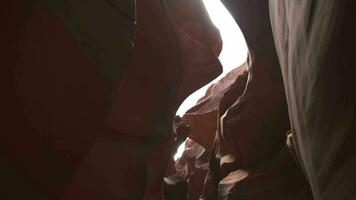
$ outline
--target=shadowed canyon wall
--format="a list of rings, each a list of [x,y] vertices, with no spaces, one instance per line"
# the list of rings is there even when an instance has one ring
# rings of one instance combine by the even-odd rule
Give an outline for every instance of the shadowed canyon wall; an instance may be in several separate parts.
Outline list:
[[[204,96],[181,119],[175,116],[176,109],[188,95],[217,77],[221,72],[221,65],[217,58],[223,45],[218,31],[211,22],[201,1],[189,0],[91,0],[87,1],[69,0],[2,0],[0,4],[0,78],[1,82],[0,173],[0,199],[101,199],[144,200],[175,199],[234,199],[257,200],[263,199],[284,200],[345,200],[355,199],[355,109],[356,100],[352,80],[356,71],[353,50],[356,45],[356,29],[353,24],[355,6],[351,0],[307,0],[303,1],[251,0],[222,0],[242,30],[249,50],[248,60],[209,88]],[[175,162],[171,158],[179,144],[190,137],[185,153],[181,159]]]
[[[354,90],[353,75],[355,70],[354,47],[356,43],[356,29],[352,22],[355,17],[355,2],[346,0],[336,1],[324,1],[314,0],[297,2],[293,1],[281,1],[269,0],[270,13],[276,47],[281,65],[287,97],[292,130],[295,136],[294,145],[300,162],[312,187],[313,194],[316,200],[337,199],[355,199],[355,150],[355,105],[356,101]]]
[[[1,105],[4,125],[1,136],[1,151],[3,162],[8,162],[2,172],[13,171],[4,182],[4,185],[17,177],[24,185],[9,185],[4,190],[5,199],[23,195],[28,198],[49,199],[160,199],[160,189],[166,163],[169,158],[174,137],[172,127],[172,120],[179,104],[192,92],[216,77],[221,73],[221,67],[217,57],[221,49],[221,41],[218,31],[211,23],[201,2],[189,1],[144,1],[90,1],[86,2],[72,1],[1,1],[1,73],[5,98]],[[15,193],[25,189],[28,193]]]

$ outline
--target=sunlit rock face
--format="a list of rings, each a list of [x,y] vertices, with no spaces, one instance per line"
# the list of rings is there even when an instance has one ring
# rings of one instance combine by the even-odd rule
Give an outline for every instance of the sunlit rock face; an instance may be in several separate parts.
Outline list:
[[[356,44],[356,29],[354,25],[355,13],[355,5],[353,1],[346,0],[316,1],[283,1],[269,0],[270,13],[275,42],[283,75],[287,97],[292,129],[296,139],[294,143],[298,157],[312,187],[314,198],[318,200],[345,199],[355,199],[356,175],[355,169],[356,165],[355,155],[356,151],[355,139],[356,117],[355,109],[356,99],[354,84],[354,75],[356,71],[356,65],[354,49]]]
[[[245,36],[250,55],[247,65],[249,75],[245,90],[228,105],[220,114],[214,150],[206,183],[206,187],[202,195],[202,199],[237,199],[242,198],[251,200],[258,199],[306,199],[306,192],[307,188],[300,170],[286,149],[285,140],[285,133],[290,128],[282,78],[276,53],[269,19],[268,2],[254,1],[231,1],[227,0],[223,2],[236,20]],[[302,190],[297,189],[291,185],[301,185]]]
[[[212,151],[215,137],[217,131],[218,123],[218,119],[226,110],[243,92],[245,88],[248,75],[247,69],[247,65],[245,63],[244,65],[237,67],[216,83],[211,85],[207,90],[205,96],[200,99],[194,107],[187,111],[183,117],[182,121],[189,125],[190,130],[189,133],[189,137],[201,145],[205,148],[210,152]]]
[[[175,161],[174,165],[174,169],[169,171],[169,173],[166,173],[164,193],[168,196],[167,200],[170,199],[175,199],[174,196],[181,195],[182,185],[185,185],[185,193],[184,195],[186,200],[198,200],[203,190],[205,177],[208,171],[209,160],[211,154],[205,149],[200,145],[191,139],[188,139],[183,153],[179,159]]]
[[[180,168],[185,169],[185,173],[179,172],[178,168],[176,174],[184,174],[187,184],[187,199],[192,200],[198,199],[202,193],[206,175],[208,171],[209,159],[213,152],[213,146],[218,124],[219,113],[223,113],[223,110],[230,106],[244,91],[248,75],[247,71],[247,67],[245,64],[228,73],[228,74],[215,84],[211,85],[206,92],[205,96],[198,101],[197,105],[192,108],[183,116],[182,121],[189,126],[189,138],[184,153],[176,165]]]

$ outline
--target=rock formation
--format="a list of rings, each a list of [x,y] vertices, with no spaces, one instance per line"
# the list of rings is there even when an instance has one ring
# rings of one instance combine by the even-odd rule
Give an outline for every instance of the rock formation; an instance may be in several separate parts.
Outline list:
[[[136,5],[131,1],[94,1],[82,2],[69,0],[63,1],[29,1],[13,0],[1,2],[1,62],[6,98],[2,104],[5,126],[2,132],[8,132],[1,135],[1,148],[9,167],[15,166],[14,175],[20,174],[27,184],[34,188],[27,197],[36,196],[48,199],[135,199],[140,198],[156,200],[160,198],[160,187],[163,177],[166,162],[169,158],[172,138],[172,123],[177,107],[189,94],[216,77],[222,71],[217,57],[221,49],[221,41],[218,31],[211,23],[201,2],[181,1],[138,0]],[[10,189],[14,190],[17,186],[10,185]]]
[[[353,23],[355,4],[350,0],[307,0],[301,1],[283,0],[222,0],[240,27],[246,40],[249,51],[248,59],[244,65],[234,70],[210,88],[204,97],[180,119],[175,116],[176,109],[188,95],[209,82],[221,73],[221,66],[217,58],[222,48],[220,34],[210,21],[201,0],[87,0],[2,0],[0,4],[0,78],[1,82],[0,175],[0,199],[118,199],[126,200],[139,199],[152,200],[186,198],[190,200],[200,199],[293,200],[346,200],[355,199],[356,178],[355,169],[355,96],[352,79],[356,71],[353,49],[356,45],[356,29]],[[182,176],[168,177],[163,185],[164,176],[175,171],[171,159],[175,149],[189,135],[193,149],[201,153],[180,161],[185,163]]]
[[[247,63],[249,75],[245,90],[235,94],[232,103],[221,103],[227,107],[219,111],[218,124],[214,149],[214,154],[210,163],[211,167],[206,184],[206,188],[202,196],[203,199],[259,199],[263,198],[270,199],[306,199],[306,190],[297,191],[292,185],[300,182],[307,189],[304,179],[285,146],[285,135],[289,127],[284,90],[277,56],[273,43],[273,38],[269,20],[268,3],[259,1],[228,1],[223,1],[240,26],[249,48],[249,59]],[[258,12],[258,17],[253,15]],[[254,19],[253,23],[249,22]]]
[[[1,165],[1,177],[7,177],[1,180],[1,199],[58,199],[64,192],[71,179],[91,148],[95,138],[102,129],[106,117],[110,108],[112,91],[116,85],[120,84],[133,47],[132,40],[135,30],[135,22],[127,19],[121,15],[111,6],[103,2],[97,4],[92,1],[80,6],[77,1],[35,1],[7,0],[0,3],[0,78],[2,82],[1,117],[0,143]],[[124,8],[127,15],[135,16],[135,5],[126,2]],[[109,17],[117,20],[101,23]]]
[[[218,119],[235,100],[242,94],[245,89],[247,79],[248,75],[246,63],[242,65],[236,68],[230,72],[224,77],[216,83],[211,85],[207,90],[205,96],[200,99],[194,107],[187,111],[182,120],[184,122],[190,127],[189,138],[195,141],[201,145],[210,152],[212,151],[216,132],[218,124]]]
[[[311,185],[315,200],[348,199],[356,199],[355,190],[356,185],[355,160],[355,118],[355,110],[356,96],[354,90],[353,76],[356,72],[354,54],[356,27],[352,24],[355,17],[355,3],[349,0],[313,1],[309,0],[300,2],[290,1],[281,1],[269,0],[270,12],[275,44],[279,58],[283,75],[286,94],[287,98],[292,131],[294,135],[293,145],[296,150],[298,158]]]

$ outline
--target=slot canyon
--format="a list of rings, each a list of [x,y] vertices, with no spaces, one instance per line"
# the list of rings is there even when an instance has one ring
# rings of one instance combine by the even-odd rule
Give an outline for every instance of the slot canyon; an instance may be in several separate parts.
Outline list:
[[[356,2],[349,0],[74,0],[0,0],[0,78],[1,82],[0,175],[0,200],[255,200],[356,200],[356,86],[352,82],[356,67],[352,52],[356,45],[356,26],[351,24],[356,17]],[[207,10],[207,4],[220,1],[240,30],[245,44],[228,42],[209,12],[220,9],[212,6]],[[230,68],[227,72],[222,57],[228,45],[233,46]],[[197,90],[204,94],[187,107],[185,103]],[[244,49],[243,62],[238,61]],[[240,37],[238,33],[233,33],[232,38]],[[222,27],[232,26],[226,22]]]

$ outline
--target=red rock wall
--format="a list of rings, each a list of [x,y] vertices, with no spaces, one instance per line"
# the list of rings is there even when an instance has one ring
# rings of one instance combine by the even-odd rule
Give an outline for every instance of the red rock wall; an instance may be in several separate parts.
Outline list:
[[[217,57],[221,49],[221,41],[218,31],[212,26],[201,3],[174,1],[167,2],[155,0],[149,1],[139,0],[136,5],[131,1],[89,1],[85,3],[71,0],[61,1],[6,1],[0,2],[1,78],[5,98],[0,102],[4,124],[1,136],[1,159],[7,162],[4,174],[14,167],[13,174],[8,175],[5,184],[16,178],[27,183],[23,185],[10,184],[5,190],[21,196],[21,191],[28,191],[24,195],[31,200],[31,195],[48,199],[160,199],[160,189],[166,162],[170,155],[172,136],[172,120],[177,108],[187,95],[216,77],[222,71]]]
[[[6,0],[0,2],[0,76],[2,97],[0,103],[1,116],[0,153],[1,199],[162,199],[162,179],[177,139],[172,121],[179,105],[188,95],[214,78],[222,71],[217,59],[223,43],[200,1],[176,0],[169,1],[155,0],[117,1],[42,0],[38,1]],[[299,167],[301,167],[311,185],[314,198],[319,200],[354,199],[355,166],[354,155],[355,105],[356,99],[353,90],[355,31],[353,24],[355,6],[351,0],[280,1],[240,0],[223,0],[242,30],[249,49],[249,58],[244,68],[236,69],[207,91],[207,95],[182,119],[191,126],[189,136],[205,147],[211,156],[202,199],[309,199],[307,185]],[[295,154],[288,153],[285,142],[285,134],[292,128]],[[201,181],[203,176],[195,176],[187,187],[188,198],[197,198],[198,194],[190,191]],[[291,155],[296,155],[297,164]]]
[[[0,6],[0,48],[1,76],[3,92],[1,103],[1,130],[0,139],[1,153],[11,169],[2,169],[1,172],[7,177],[1,185],[8,186],[1,189],[1,193],[7,198],[21,199],[32,198],[58,199],[91,147],[96,136],[101,129],[110,104],[111,91],[115,83],[109,80],[99,72],[97,67],[92,61],[89,55],[84,52],[77,40],[73,37],[63,21],[41,4],[30,1],[18,1],[3,1]],[[133,33],[133,29],[127,29],[127,34]],[[24,181],[27,185],[17,184]],[[123,48],[129,53],[130,49]],[[119,77],[123,75],[119,73]]]
[[[225,0],[225,4],[236,20],[245,36],[249,51],[249,59],[247,63],[249,75],[245,90],[234,96],[233,101],[220,111],[217,133],[214,149],[214,154],[210,163],[210,170],[207,177],[205,190],[202,195],[203,199],[282,199],[307,199],[307,185],[300,170],[285,147],[286,132],[289,128],[289,123],[286,102],[279,64],[273,42],[272,32],[269,21],[268,3],[259,1],[233,1]],[[300,190],[294,187],[300,185]]]
[[[212,151],[216,133],[218,126],[218,119],[235,100],[244,92],[248,75],[247,66],[248,65],[244,64],[236,68],[230,72],[224,77],[216,83],[211,85],[207,90],[205,96],[200,99],[195,106],[188,110],[183,117],[182,121],[189,125],[190,132],[189,133],[189,137],[201,145],[210,152]]]

